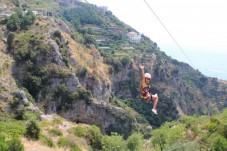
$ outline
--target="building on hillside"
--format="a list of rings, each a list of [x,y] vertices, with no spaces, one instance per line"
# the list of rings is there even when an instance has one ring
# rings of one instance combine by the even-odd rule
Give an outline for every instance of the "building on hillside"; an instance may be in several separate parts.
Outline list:
[[[31,12],[35,15],[39,14],[38,11],[33,11]],[[25,14],[29,11],[24,11],[24,15]]]
[[[107,46],[102,46],[97,48],[100,48],[98,49],[107,50],[111,50],[111,48]]]
[[[1,15],[3,17],[8,17],[12,15],[13,13],[14,12],[6,11],[4,12],[2,12]]]
[[[133,43],[140,43],[141,39],[141,35],[135,32],[130,32],[126,35],[129,37],[129,41]]]

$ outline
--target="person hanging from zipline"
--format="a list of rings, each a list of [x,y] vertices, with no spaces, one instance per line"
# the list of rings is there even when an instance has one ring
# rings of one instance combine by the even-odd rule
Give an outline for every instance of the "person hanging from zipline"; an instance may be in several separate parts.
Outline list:
[[[149,73],[144,73],[144,67],[141,63],[139,66],[140,70],[141,68],[142,78],[140,86],[141,94],[141,98],[146,101],[150,101],[152,100],[154,101],[153,106],[152,112],[155,114],[157,114],[156,105],[157,107],[158,99],[158,95],[156,94],[152,95],[150,92],[150,88],[149,84],[151,81],[151,74]]]

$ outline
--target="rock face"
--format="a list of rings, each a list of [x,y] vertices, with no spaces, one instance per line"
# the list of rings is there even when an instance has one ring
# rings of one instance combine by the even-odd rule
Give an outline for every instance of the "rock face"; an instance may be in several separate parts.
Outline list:
[[[73,104],[72,109],[69,110],[65,112],[61,112],[60,115],[68,119],[77,123],[84,123],[92,125],[94,124],[100,127],[103,133],[107,133],[109,134],[113,131],[126,135],[127,137],[132,129],[131,125],[133,121],[133,120],[128,117],[128,113],[124,110],[122,108],[118,108],[102,103],[93,102],[89,105],[83,102],[83,100],[77,102]]]
[[[85,123],[93,125],[94,124],[100,126],[103,133],[110,133],[112,130],[128,136],[132,129],[131,124],[133,120],[128,117],[128,112],[120,108],[111,106],[108,102],[112,91],[110,81],[105,71],[107,69],[100,68],[99,66],[106,68],[98,51],[94,47],[91,51],[89,48],[86,49],[71,38],[72,33],[67,25],[63,21],[56,19],[55,20],[51,19],[52,23],[50,28],[49,26],[45,34],[45,41],[37,41],[37,44],[45,48],[45,52],[37,46],[33,46],[30,42],[24,43],[20,42],[20,36],[25,36],[22,34],[18,34],[15,39],[19,42],[14,44],[15,53],[23,47],[32,47],[36,57],[32,60],[16,60],[14,68],[14,75],[20,84],[27,88],[28,90],[36,100],[38,105],[44,107],[46,114],[58,113],[65,118],[78,123]],[[18,98],[25,104],[27,100],[25,94],[19,91],[12,92],[12,94]],[[60,30],[61,35],[58,37],[59,39],[58,43],[53,33]],[[33,106],[31,106],[26,109],[34,112],[37,109]],[[29,31],[33,33],[38,31]]]

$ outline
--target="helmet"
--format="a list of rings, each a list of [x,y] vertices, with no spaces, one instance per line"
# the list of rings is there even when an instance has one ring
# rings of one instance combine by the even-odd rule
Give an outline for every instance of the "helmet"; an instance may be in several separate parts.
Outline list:
[[[144,77],[145,75],[145,78],[147,78],[151,79],[151,74],[149,73],[145,73]]]

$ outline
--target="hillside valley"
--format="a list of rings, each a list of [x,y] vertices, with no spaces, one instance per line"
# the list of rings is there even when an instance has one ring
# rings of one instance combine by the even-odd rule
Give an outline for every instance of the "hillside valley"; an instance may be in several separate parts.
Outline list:
[[[227,141],[226,130],[227,81],[217,79],[204,76],[200,71],[194,69],[187,64],[173,59],[160,50],[157,43],[119,20],[108,10],[87,3],[74,0],[70,1],[46,0],[35,1],[31,0],[14,0],[10,1],[0,0],[1,13],[10,15],[2,15],[0,23],[0,118],[0,147],[6,150],[16,145],[23,150],[29,150],[29,144],[36,144],[45,149],[55,150],[55,148],[73,150],[110,150],[114,146],[119,150],[166,150],[175,148],[180,143],[196,150],[214,147],[220,141],[225,145]],[[141,74],[138,67],[141,62],[145,67],[145,71],[152,74],[151,89],[152,93],[157,93],[159,97],[158,108],[158,115],[154,115],[151,111],[153,104],[140,100],[140,86]],[[170,135],[157,141],[156,137],[163,137],[167,132],[163,129],[168,129]],[[132,39],[130,34],[136,35],[137,39]],[[25,9],[29,11],[24,13]],[[213,135],[215,140],[211,139]],[[7,127],[11,128],[10,132]]]

